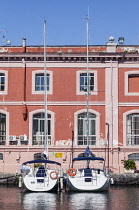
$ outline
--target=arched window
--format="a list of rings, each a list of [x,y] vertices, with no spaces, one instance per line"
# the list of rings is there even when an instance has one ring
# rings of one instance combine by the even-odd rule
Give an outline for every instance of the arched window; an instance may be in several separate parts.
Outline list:
[[[3,155],[4,154],[0,153],[0,160],[3,160]]]
[[[44,112],[41,112],[33,114],[33,127],[32,131],[33,139],[33,145],[44,145],[45,135],[44,137],[45,132],[44,128],[45,124],[45,114]],[[47,120],[46,125],[47,123],[46,136],[46,140],[47,140],[46,144],[51,145],[51,115],[49,114],[47,114]]]
[[[139,145],[139,113],[133,113],[126,116],[126,142],[128,146],[130,146]]]
[[[0,145],[5,145],[6,143],[6,115],[2,113],[0,113]]]
[[[37,153],[35,154],[34,155],[34,160],[39,160],[44,159],[42,157],[42,153]]]
[[[92,113],[89,113],[88,120],[87,118],[87,114],[85,111],[84,113],[80,113],[78,116],[78,129],[77,144],[80,145],[87,145],[87,136],[88,134],[89,145],[96,145],[96,115]]]
[[[130,160],[139,161],[139,153],[133,153],[129,155],[128,156],[128,160]]]

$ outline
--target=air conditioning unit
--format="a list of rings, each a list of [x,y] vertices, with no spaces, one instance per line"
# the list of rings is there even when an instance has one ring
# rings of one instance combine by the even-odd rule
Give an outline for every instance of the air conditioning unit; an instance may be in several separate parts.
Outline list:
[[[27,135],[23,134],[25,135],[20,135],[19,137],[21,142],[22,141],[27,141],[28,140]]]
[[[9,136],[9,141],[16,141],[17,140],[15,135],[11,135],[13,136]]]

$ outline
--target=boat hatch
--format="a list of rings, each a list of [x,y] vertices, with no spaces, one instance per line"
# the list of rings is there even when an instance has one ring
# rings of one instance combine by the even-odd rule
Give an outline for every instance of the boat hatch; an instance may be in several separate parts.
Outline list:
[[[84,169],[85,182],[91,182],[92,172],[92,170],[90,169]]]
[[[37,182],[42,183],[44,183],[44,179],[37,179]]]
[[[39,167],[39,168],[36,174],[36,177],[45,177],[46,175],[46,173],[44,167]]]

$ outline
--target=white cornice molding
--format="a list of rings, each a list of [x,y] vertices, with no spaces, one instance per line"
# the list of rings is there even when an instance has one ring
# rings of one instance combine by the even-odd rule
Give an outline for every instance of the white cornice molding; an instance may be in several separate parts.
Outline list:
[[[53,106],[58,105],[62,105],[69,106],[67,105],[75,106],[79,106],[86,105],[86,102],[84,101],[48,101],[48,105],[52,105]],[[0,101],[0,105],[5,107],[6,106],[10,105],[11,106],[19,106],[23,105],[23,101]],[[128,106],[132,107],[137,106],[139,107],[139,102],[119,102],[118,104],[119,108],[120,106],[124,106],[128,107]],[[28,101],[24,103],[29,106],[33,106],[44,105],[44,102],[42,101]],[[105,101],[90,101],[89,104],[89,106],[95,106],[93,105],[100,106],[105,106]]]
[[[50,62],[51,61],[47,62],[47,68],[79,68],[86,68],[86,63],[84,62],[59,62],[56,61]],[[113,61],[112,60],[113,66],[114,68],[118,63],[118,68],[139,68],[139,62],[126,62],[120,63]],[[19,62],[15,61],[17,62],[0,62],[0,68],[12,68],[10,67],[17,68],[22,68],[23,66],[23,62]],[[99,62],[89,62],[89,68],[109,68],[110,64],[110,62],[107,62],[107,61],[103,63]],[[26,62],[26,67],[29,68],[44,68],[44,66],[43,62]]]
[[[138,106],[139,106],[139,102],[121,102],[117,105],[120,106],[131,106],[129,107],[133,106],[131,107]]]
[[[139,62],[128,62],[124,63],[120,63],[118,64],[118,68],[139,68]]]
[[[58,106],[56,105],[62,106],[60,105],[71,106],[79,106],[86,105],[86,102],[84,101],[50,101],[46,104],[48,104],[48,106],[56,106],[54,105]],[[19,106],[23,105],[23,102],[17,101],[11,102],[13,101],[0,101],[0,105],[4,107],[9,106],[7,105],[15,106]],[[36,106],[40,105],[40,106],[44,105],[44,102],[42,101],[28,101],[24,103],[29,106]],[[102,101],[100,102],[95,101],[91,102],[90,100],[89,105],[90,106],[94,106],[92,105],[99,106],[105,106],[105,102]]]
[[[84,62],[47,62],[47,68],[79,68],[77,69],[82,68],[86,68],[86,63]],[[10,67],[15,68],[22,68],[23,66],[23,62],[0,62],[0,68],[9,68],[7,67],[12,68]],[[44,66],[44,63],[40,62],[26,62],[26,68],[42,68],[43,70]],[[106,67],[106,63],[102,63],[92,62],[94,63],[89,63],[89,68],[104,68]]]

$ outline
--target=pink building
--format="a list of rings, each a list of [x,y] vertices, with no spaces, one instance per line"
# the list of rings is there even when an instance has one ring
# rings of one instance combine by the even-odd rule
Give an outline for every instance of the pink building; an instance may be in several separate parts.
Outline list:
[[[105,158],[107,168],[116,173],[123,173],[123,165],[120,160],[127,159],[134,159],[139,170],[139,46],[130,46],[118,45],[111,40],[106,46],[89,46],[89,73],[90,81],[89,88],[90,92],[89,101],[89,141],[91,151],[97,156]],[[5,46],[0,47],[0,172],[14,172],[19,169],[23,162],[39,157],[44,149],[44,58],[43,50],[43,46],[26,46],[26,40],[23,38],[23,46],[19,47]],[[85,151],[87,142],[86,139],[86,82],[87,74],[86,70],[87,66],[86,46],[49,46],[47,49],[47,85],[48,131],[49,158],[61,163],[64,170],[68,168],[71,163],[72,158]]]

